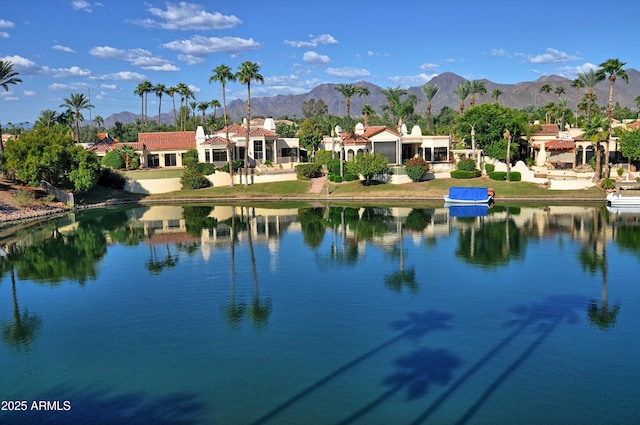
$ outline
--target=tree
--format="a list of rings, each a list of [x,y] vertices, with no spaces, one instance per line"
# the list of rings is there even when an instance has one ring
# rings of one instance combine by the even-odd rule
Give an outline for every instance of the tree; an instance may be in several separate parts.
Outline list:
[[[88,98],[84,94],[78,93],[74,93],[68,98],[63,99],[64,103],[60,107],[66,107],[74,112],[75,117],[76,131],[76,142],[80,142],[79,137],[80,133],[79,124],[83,119],[80,112],[83,109],[89,109],[94,107],[90,102]]]
[[[206,116],[206,110],[209,108],[210,104],[211,103],[202,101],[197,104],[197,108],[202,114],[202,125],[204,125]]]
[[[596,160],[595,180],[599,181],[602,175],[601,164],[602,157],[601,148],[601,140],[606,139],[608,125],[608,121],[599,114],[593,114],[587,121],[583,129],[584,131],[583,138],[590,140],[596,145],[596,151],[595,156]]]
[[[361,152],[356,155],[354,162],[354,170],[365,178],[365,185],[370,185],[374,176],[385,173],[388,168],[388,160],[380,153],[361,153]]]
[[[398,86],[394,88],[389,87],[385,89],[381,89],[381,93],[386,97],[388,104],[382,106],[382,110],[391,112],[394,125],[400,126],[398,114],[397,116],[398,106],[401,101],[401,96],[407,93],[406,90],[402,89]]]
[[[475,104],[475,95],[478,94],[483,94],[487,92],[486,87],[484,83],[478,80],[473,80],[469,82],[469,95],[470,107],[473,107]]]
[[[317,121],[313,118],[309,118],[302,122],[300,129],[299,137],[300,144],[308,151],[314,154],[323,139],[323,133],[321,127]]]
[[[350,119],[350,114],[351,96],[357,95],[360,97],[364,96],[368,96],[370,93],[369,88],[356,86],[352,84],[340,84],[333,89],[339,92],[345,97],[346,117],[348,119]]]
[[[43,180],[55,185],[73,189],[77,191],[86,191],[96,183],[100,172],[100,165],[98,157],[91,151],[87,151],[80,145],[75,144],[63,129],[54,127],[50,128],[42,127],[33,130],[20,136],[17,140],[8,141],[5,153],[5,162],[2,169],[8,176],[24,184],[36,186]]]
[[[178,93],[178,87],[176,86],[172,86],[167,89],[167,93],[172,99],[173,110],[174,118],[174,125],[177,131],[177,117],[175,103],[175,94]]]
[[[158,124],[160,124],[161,118],[161,114],[162,96],[167,93],[167,89],[165,85],[161,83],[154,85],[153,87],[153,91],[158,99],[159,99],[158,112]]]
[[[124,163],[126,171],[131,169],[137,168],[139,164],[139,155],[135,151],[132,145],[127,144],[123,144],[117,147],[115,151],[121,158]]]
[[[503,92],[499,89],[494,89],[492,93],[492,96],[495,100],[497,104],[498,102],[499,96],[503,94]]]
[[[18,73],[19,72],[13,71],[13,63],[9,61],[0,61],[0,87],[4,88],[5,92],[8,92],[9,88],[9,85],[15,85],[23,81],[17,77]],[[4,145],[0,139],[0,154],[4,151]],[[2,133],[0,130],[0,138]]]
[[[617,77],[619,77],[628,83],[628,74],[621,68],[626,64],[617,59],[610,59],[600,64],[600,68],[596,73],[599,80],[603,80],[608,77],[610,84],[609,92],[608,111],[607,117],[609,121],[609,125],[607,133],[607,142],[605,150],[605,176],[609,178],[609,145],[611,141],[611,127],[613,119],[613,99],[614,85]]]
[[[375,115],[375,111],[372,106],[368,104],[364,104],[361,111],[362,115],[363,115],[364,125],[366,127],[368,126],[368,122],[369,118],[371,115]]]
[[[542,85],[540,89],[540,93],[545,93],[545,104],[548,103],[548,94],[552,92],[553,90],[550,84],[546,83]]]
[[[49,128],[57,123],[58,117],[57,112],[49,109],[41,110],[40,116],[36,122],[34,123],[34,127],[45,127]]]
[[[577,78],[572,81],[571,86],[572,87],[576,89],[576,106],[575,115],[576,125],[578,121],[578,109],[579,97],[580,89],[584,87],[584,83],[578,78]]]
[[[578,73],[578,79],[582,84],[583,87],[587,87],[587,112],[586,117],[587,121],[591,118],[591,106],[593,101],[594,95],[593,91],[594,87],[600,80],[596,73],[593,69],[589,69],[589,70],[583,73]]]
[[[104,125],[104,118],[100,115],[96,115],[94,118],[94,122],[95,122],[97,127],[100,128],[102,128]]]
[[[470,82],[465,80],[456,87],[453,92],[458,96],[459,100],[459,112],[461,116],[464,112],[465,99],[469,96],[470,92]]]
[[[223,107],[223,121],[226,134],[226,141],[227,159],[230,177],[230,186],[234,187],[232,161],[231,142],[229,139],[229,134],[227,121],[226,98],[226,83],[229,81],[234,81],[237,77],[232,73],[231,68],[224,64],[222,64],[212,70],[213,74],[209,80],[210,83],[214,81],[220,83],[222,87]]]
[[[630,161],[640,161],[640,129],[636,129],[629,131],[630,130],[623,131],[620,135],[619,140],[620,150],[623,155]]]
[[[250,131],[251,109],[250,105],[251,93],[251,80],[263,83],[265,78],[259,73],[260,67],[258,63],[246,61],[240,65],[236,74],[236,79],[243,84],[247,84],[247,91],[248,95],[247,100],[247,118],[246,137],[244,161],[245,186],[248,186],[248,153],[250,141]]]
[[[434,84],[426,83],[421,87],[422,92],[427,100],[426,113],[427,111],[427,128],[430,129],[432,124],[431,120],[432,100],[439,91],[439,86]]]
[[[154,87],[150,81],[146,80],[140,83],[139,83],[135,90],[134,89],[134,94],[140,96],[141,100],[141,107],[142,121],[146,121],[147,101],[147,94],[152,91]]]

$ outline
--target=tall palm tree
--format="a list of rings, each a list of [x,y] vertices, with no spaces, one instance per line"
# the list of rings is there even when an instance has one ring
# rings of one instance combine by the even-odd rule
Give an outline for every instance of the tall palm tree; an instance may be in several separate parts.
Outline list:
[[[209,106],[213,109],[213,119],[215,120],[217,113],[217,109],[221,107],[221,106],[220,102],[216,99],[214,99],[209,102]]]
[[[142,120],[146,122],[147,102],[147,94],[153,90],[153,86],[151,82],[146,80],[140,83],[139,83],[135,90],[134,89],[134,94],[140,96],[141,100],[141,104]]]
[[[248,95],[247,100],[247,115],[246,138],[244,157],[244,162],[245,186],[248,186],[248,154],[250,139],[250,122],[251,118],[250,99],[251,98],[250,93],[251,81],[253,81],[264,83],[264,77],[259,73],[260,67],[258,63],[248,61],[244,61],[239,67],[235,75],[236,79],[241,83],[247,85],[247,91]]]
[[[204,127],[206,116],[206,112],[210,105],[210,104],[211,103],[202,101],[197,104],[197,108],[202,114],[202,124]]]
[[[189,87],[184,83],[178,83],[176,87],[177,89],[176,93],[180,95],[180,131],[184,131],[185,123],[185,114],[183,108],[183,106],[188,100],[192,95],[193,93]]]
[[[79,123],[83,119],[80,112],[83,109],[89,109],[94,107],[89,100],[84,94],[80,93],[74,93],[68,98],[63,98],[64,103],[59,106],[66,107],[74,112],[76,128],[76,142],[79,142]]]
[[[565,87],[559,86],[557,88],[556,86],[555,92],[556,96],[557,94],[559,99],[563,93],[564,95],[566,92],[564,88]]]
[[[497,104],[498,102],[499,96],[500,96],[504,93],[499,89],[494,89],[492,93],[492,98],[494,98],[496,102]]]
[[[540,93],[545,93],[545,106],[548,102],[548,94],[552,92],[553,90],[550,84],[546,83],[542,85],[540,89]]]
[[[167,89],[165,85],[161,83],[158,84],[157,84],[153,87],[153,91],[158,99],[159,99],[158,114],[158,124],[160,124],[161,118],[161,114],[162,96],[167,93]]]
[[[475,104],[475,94],[483,94],[487,92],[486,87],[484,83],[478,80],[473,80],[469,82],[469,97],[470,107],[473,107]]]
[[[375,111],[372,106],[368,104],[364,104],[361,111],[364,121],[364,126],[366,127],[368,126],[368,122],[369,116],[375,114]]]
[[[0,61],[0,87],[4,88],[5,92],[9,90],[9,85],[15,85],[23,81],[17,77],[18,73],[19,72],[13,71],[13,63],[9,61]],[[4,152],[4,146],[1,140],[0,140],[0,153]],[[0,139],[1,139],[1,130],[0,132]]]
[[[37,125],[45,126],[49,128],[57,122],[58,116],[55,110],[46,109],[41,111],[40,116],[36,122]],[[97,121],[97,116],[96,119]]]
[[[608,112],[609,127],[607,137],[607,143],[605,149],[605,176],[609,178],[609,146],[611,139],[611,128],[613,117],[613,99],[614,85],[617,77],[619,77],[628,83],[628,74],[622,68],[626,63],[622,62],[618,58],[614,59],[609,59],[599,65],[600,67],[596,73],[598,76],[599,80],[609,79],[610,85],[609,91]]]
[[[195,96],[194,99],[193,97],[194,101],[190,102],[189,105],[191,110],[193,122],[195,126],[195,123],[196,111],[198,104],[195,100]]]
[[[394,120],[394,124],[400,125],[397,120],[399,119],[397,113],[398,107],[401,102],[401,97],[408,92],[398,86],[394,88],[389,87],[385,89],[380,89],[381,93],[386,97],[388,104],[383,106],[383,110],[392,112],[392,119]]]
[[[596,145],[596,161],[595,180],[598,181],[601,179],[601,160],[602,156],[600,151],[601,149],[600,141],[606,137],[606,129],[608,126],[607,120],[602,118],[599,114],[594,114],[585,122],[583,138],[590,140]]]
[[[104,118],[100,115],[96,115],[94,118],[95,123],[98,128],[99,129],[104,126]]]
[[[167,93],[172,99],[173,108],[174,120],[174,125],[177,131],[178,124],[177,126],[177,116],[175,104],[175,94],[178,93],[178,87],[176,86],[172,86],[167,89]]]
[[[465,80],[456,87],[453,92],[458,96],[459,100],[459,112],[461,116],[464,112],[465,99],[469,96],[470,92],[470,85],[469,81]]]
[[[229,139],[229,136],[227,120],[226,99],[226,85],[227,81],[234,81],[236,78],[231,69],[231,68],[224,64],[222,64],[212,70],[213,74],[209,79],[210,84],[213,81],[220,82],[222,87],[223,107],[223,121],[226,134],[226,139],[227,159],[230,177],[230,186],[234,187],[233,175],[233,171],[231,149],[231,143]]]
[[[598,75],[594,69],[590,69],[583,73],[578,73],[578,79],[582,82],[583,86],[587,88],[587,112],[586,116],[587,122],[590,118],[591,114],[591,107],[593,100],[594,95],[593,92],[594,86],[600,81]]]
[[[576,89],[576,103],[575,116],[576,124],[577,126],[578,116],[578,111],[579,97],[580,89],[584,87],[584,83],[578,78],[577,78],[572,81],[571,86],[572,87]]]
[[[350,100],[352,96],[356,95],[360,97],[364,96],[368,96],[370,94],[370,90],[365,87],[356,86],[352,84],[338,84],[334,89],[342,94],[345,98],[346,116],[348,120],[350,117],[350,110],[351,102]]]
[[[427,101],[426,111],[427,113],[427,124],[429,130],[431,127],[431,120],[432,100],[439,91],[439,86],[430,83],[426,83],[420,87]]]

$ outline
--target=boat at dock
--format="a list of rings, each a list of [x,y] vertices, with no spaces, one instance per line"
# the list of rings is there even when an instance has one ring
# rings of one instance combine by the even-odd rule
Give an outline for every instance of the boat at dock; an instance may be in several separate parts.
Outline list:
[[[486,187],[450,187],[449,194],[444,196],[445,203],[450,204],[462,204],[466,205],[479,204],[488,204],[492,203],[494,194],[493,189]]]

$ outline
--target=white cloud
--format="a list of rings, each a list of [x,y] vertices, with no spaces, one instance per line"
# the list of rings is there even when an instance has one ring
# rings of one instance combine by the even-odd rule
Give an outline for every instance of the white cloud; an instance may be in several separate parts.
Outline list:
[[[100,87],[101,89],[116,90],[118,89],[118,86],[115,84],[101,84]]]
[[[338,41],[334,37],[329,34],[323,34],[316,36],[310,35],[311,41],[297,41],[285,40],[284,44],[292,47],[303,48],[317,47],[319,45],[331,45],[338,44]]]
[[[368,77],[371,75],[369,71],[365,69],[360,69],[348,67],[341,68],[328,68],[326,72],[331,76],[341,78],[354,79]]]
[[[23,93],[25,96],[35,96],[37,93],[35,91],[31,90],[24,90]]]
[[[3,19],[0,19],[0,29],[12,28],[16,25],[11,21],[8,21]]]
[[[160,57],[154,56],[148,50],[139,48],[127,50],[118,49],[108,46],[93,47],[89,53],[93,56],[103,59],[114,59],[127,61],[133,65],[146,70],[163,71],[178,71],[181,69],[174,65],[169,61]]]
[[[9,33],[5,32],[0,32],[0,38],[8,38],[10,37]]]
[[[204,62],[204,58],[202,57],[191,55],[185,54],[187,55],[179,54],[178,59],[184,62],[188,65],[196,65],[201,63]]]
[[[79,67],[75,66],[68,68],[51,68],[44,66],[46,67],[42,67],[42,72],[54,78],[64,78],[87,77],[91,77],[91,71],[84,69],[80,69]]]
[[[121,49],[117,49],[109,46],[103,46],[99,47],[94,47],[89,51],[90,55],[100,58],[105,59],[120,59],[125,53],[125,51]]]
[[[367,54],[367,56],[372,57],[372,56],[379,57],[388,57],[391,55],[384,53],[376,52],[372,51],[368,51]]]
[[[325,65],[330,63],[331,61],[328,56],[319,54],[316,52],[308,51],[303,54],[303,61],[310,64],[315,65]]]
[[[431,75],[421,73],[413,76],[391,76],[386,78],[391,84],[406,88],[411,87],[420,86],[431,80],[433,78],[438,75],[437,73],[429,74]]]
[[[422,71],[434,73],[438,70],[440,66],[436,64],[430,63],[424,63],[419,66],[419,69],[424,70]]]
[[[48,86],[49,90],[54,91],[81,91],[87,88],[88,86],[87,84],[83,83],[74,83],[64,84],[58,83],[54,83]]]
[[[567,66],[558,68],[556,72],[557,74],[569,79],[573,80],[573,79],[577,78],[578,73],[583,73],[590,70],[597,70],[598,66],[587,62],[582,65],[576,66]]]
[[[100,75],[93,75],[89,78],[93,80],[104,81],[112,80],[129,81],[142,81],[148,78],[143,74],[138,73],[129,71],[122,71],[116,73]]]
[[[92,12],[91,5],[88,1],[84,0],[75,0],[71,2],[71,7],[75,10],[80,10],[88,12]]]
[[[149,18],[133,22],[147,28],[160,28],[170,30],[212,30],[229,29],[239,25],[243,22],[235,16],[231,15],[224,15],[218,12],[212,13],[206,11],[203,6],[194,3],[182,2],[175,4],[166,2],[166,10],[153,7],[148,8],[149,13],[160,20]]]
[[[163,47],[172,50],[179,51],[186,55],[203,56],[212,53],[226,53],[234,56],[246,51],[254,50],[260,47],[260,43],[255,42],[253,39],[246,39],[235,37],[213,37],[195,36],[188,40],[178,40],[163,44]]]
[[[7,62],[12,62],[14,71],[21,73],[19,74],[30,75],[36,74],[41,71],[41,67],[34,62],[28,59],[17,55],[12,56],[6,56],[0,59],[1,60]]]
[[[531,63],[537,64],[554,63],[560,63],[578,60],[580,59],[579,57],[570,55],[564,52],[551,48],[547,48],[545,53],[533,56],[529,54],[528,61]]]
[[[52,48],[52,49],[61,51],[69,53],[77,53],[71,48],[66,46],[58,45],[54,45]]]

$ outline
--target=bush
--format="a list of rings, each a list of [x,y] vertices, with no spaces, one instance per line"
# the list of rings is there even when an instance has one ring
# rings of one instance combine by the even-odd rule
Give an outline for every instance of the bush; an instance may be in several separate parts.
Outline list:
[[[200,172],[198,171],[196,167],[187,167],[184,171],[181,177],[182,190],[188,190],[199,189],[211,186],[211,182]]]
[[[358,174],[350,172],[345,172],[344,175],[344,180],[342,181],[352,181],[359,180],[359,178]]]
[[[493,164],[488,163],[486,164],[485,165],[485,170],[487,174],[491,174],[495,169],[495,165]]]
[[[21,207],[27,207],[32,206],[36,204],[36,199],[33,191],[26,189],[18,189],[13,194],[15,202]]]
[[[493,180],[502,181],[506,180],[506,172],[502,171],[496,171],[489,173],[489,177]]]
[[[332,152],[330,151],[325,150],[321,150],[314,153],[314,162],[323,165],[328,165],[329,161],[333,160],[332,159]],[[335,153],[334,156],[338,157],[338,153]]]
[[[215,173],[215,166],[211,163],[197,163],[195,167],[198,171],[204,175],[210,175]]]
[[[521,173],[519,172],[510,172],[508,175],[508,181],[521,181]]]
[[[608,189],[614,189],[615,187],[615,182],[613,179],[609,178],[605,178],[601,181],[600,185],[603,189],[607,190]]]
[[[113,169],[122,169],[126,166],[124,160],[120,154],[117,151],[114,150],[107,152],[101,161],[101,166]]]
[[[417,182],[422,181],[428,172],[429,166],[427,162],[421,158],[415,157],[408,160],[405,164],[405,170],[408,176],[413,182]]]
[[[476,165],[474,160],[472,159],[464,159],[457,162],[457,169],[460,170],[469,171],[473,171],[476,169]]]
[[[624,171],[622,168],[617,168],[617,174],[619,177],[623,175]]]
[[[124,188],[126,181],[125,177],[120,173],[109,168],[103,168],[100,176],[98,180],[97,184],[104,187],[109,187],[122,190]]]
[[[533,158],[529,157],[528,157],[524,159],[527,166],[531,167],[531,166],[535,165],[535,162]]]
[[[308,180],[319,175],[321,168],[321,164],[315,163],[303,163],[305,164],[300,164],[295,167],[297,178],[301,180]]]
[[[479,170],[474,170],[470,171],[466,170],[455,170],[450,172],[451,178],[460,179],[468,179],[480,177],[481,173]]]
[[[242,168],[244,164],[244,160],[238,159],[232,161],[232,165],[234,173],[235,173],[239,172],[237,171]],[[224,172],[229,173],[229,167],[228,162],[223,165],[223,166],[219,167],[219,170]]]

